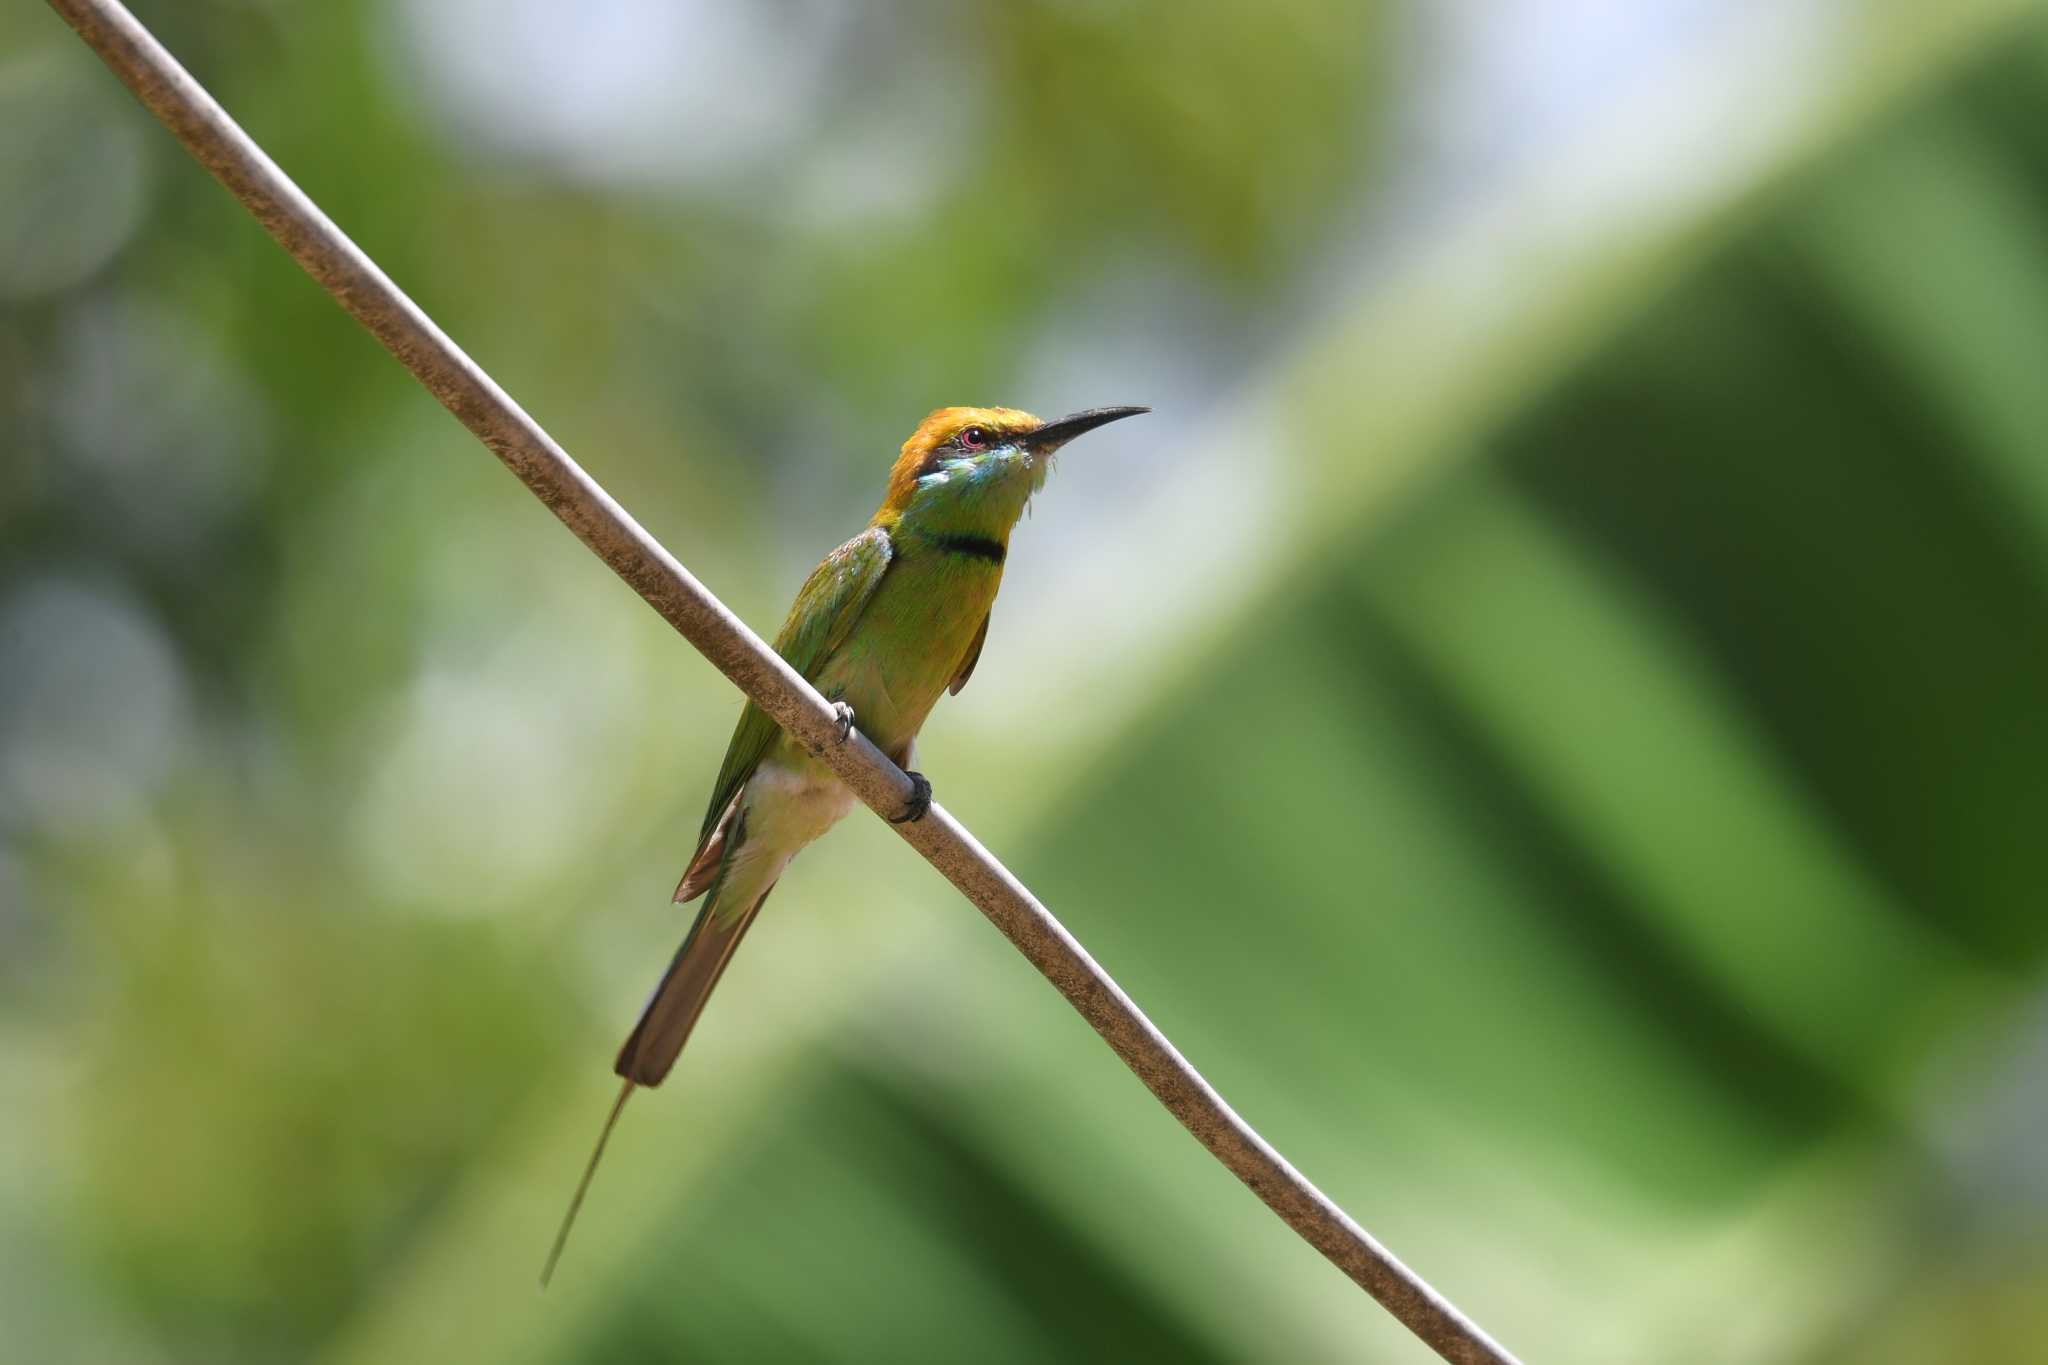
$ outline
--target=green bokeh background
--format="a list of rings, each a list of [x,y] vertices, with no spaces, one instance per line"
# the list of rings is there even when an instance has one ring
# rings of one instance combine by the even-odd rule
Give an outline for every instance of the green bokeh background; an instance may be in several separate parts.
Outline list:
[[[311,194],[716,592],[766,631],[809,564],[871,511],[893,445],[937,403],[1158,406],[1072,451],[1025,526],[976,683],[937,713],[922,755],[943,799],[1026,879],[1252,1121],[1370,1228],[1531,1362],[2015,1362],[2048,1337],[2048,993],[2048,20],[2024,3],[1287,4],[1253,7],[599,5],[216,2],[136,8]],[[532,1281],[611,1089],[608,1057],[685,923],[666,903],[737,704],[728,687],[569,537],[264,238],[48,13],[0,15],[0,1299],[8,1359],[67,1361],[1425,1360],[1426,1354],[1208,1160],[976,914],[872,820],[852,819],[794,869],[669,1086],[631,1107],[552,1291]]]

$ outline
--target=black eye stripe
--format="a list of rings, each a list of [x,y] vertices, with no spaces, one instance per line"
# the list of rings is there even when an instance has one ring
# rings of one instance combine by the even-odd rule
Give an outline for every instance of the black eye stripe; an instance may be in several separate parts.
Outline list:
[[[975,425],[963,429],[932,449],[918,470],[920,477],[940,471],[948,460],[964,453],[970,454],[984,451],[997,444],[999,438],[996,432],[985,426]],[[967,438],[970,432],[980,435],[980,445],[968,445]]]

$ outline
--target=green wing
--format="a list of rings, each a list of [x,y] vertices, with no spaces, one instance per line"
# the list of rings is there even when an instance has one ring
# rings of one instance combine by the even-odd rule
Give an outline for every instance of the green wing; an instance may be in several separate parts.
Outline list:
[[[848,636],[886,572],[893,557],[893,548],[886,529],[874,526],[827,555],[802,586],[773,648],[807,680],[814,681],[824,664]],[[730,802],[755,769],[780,730],[775,721],[750,701],[744,708],[718,776],[700,836],[700,850],[716,828]]]
[[[990,616],[985,615],[974,637],[970,646],[949,686],[949,695],[957,695],[971,678],[983,649],[989,628]]]

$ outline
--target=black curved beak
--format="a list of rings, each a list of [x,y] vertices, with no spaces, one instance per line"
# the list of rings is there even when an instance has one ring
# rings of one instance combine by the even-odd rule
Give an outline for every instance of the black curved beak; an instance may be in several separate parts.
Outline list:
[[[1049,454],[1079,436],[1114,421],[1150,412],[1151,408],[1143,406],[1114,406],[1089,409],[1045,423],[1023,437],[1023,442],[1036,454]]]

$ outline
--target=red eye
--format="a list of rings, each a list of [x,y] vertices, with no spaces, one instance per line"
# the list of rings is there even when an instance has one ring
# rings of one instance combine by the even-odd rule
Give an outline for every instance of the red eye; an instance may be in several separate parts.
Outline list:
[[[987,432],[979,426],[970,426],[959,433],[958,440],[964,448],[972,450],[985,448],[987,444]]]

